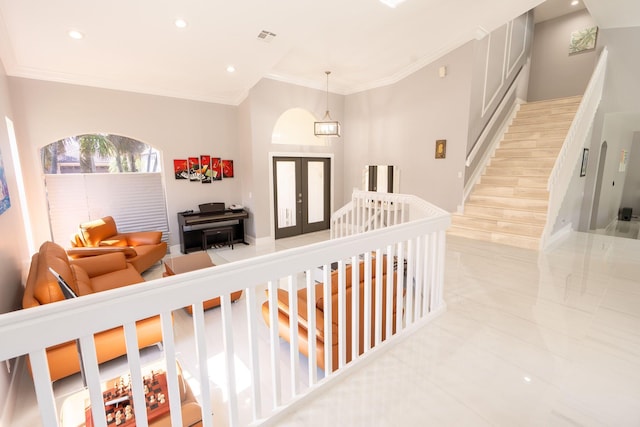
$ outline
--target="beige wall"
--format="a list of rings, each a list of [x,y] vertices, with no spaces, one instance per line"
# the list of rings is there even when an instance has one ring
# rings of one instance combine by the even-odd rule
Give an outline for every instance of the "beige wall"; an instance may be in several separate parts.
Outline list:
[[[369,164],[385,164],[398,166],[400,171],[400,192],[414,194],[449,211],[455,211],[462,198],[464,165],[467,145],[473,53],[472,43],[468,43],[393,85],[347,96],[345,107],[344,146],[345,163],[344,194],[349,195],[354,187],[361,188],[363,168]],[[446,159],[435,159],[435,142],[439,139],[447,139]],[[447,67],[447,77],[439,78],[438,69],[443,65]]]
[[[603,228],[617,217],[618,209],[622,206],[623,186],[627,172],[620,172],[619,167],[621,151],[631,149],[635,132],[640,131],[640,87],[638,81],[640,74],[640,57],[636,54],[640,40],[640,27],[626,28],[600,29],[599,45],[607,48],[609,53],[603,97],[598,110],[593,128],[593,136],[590,141],[589,166],[587,171],[585,193],[582,202],[582,212],[579,229],[584,230],[590,228]],[[594,207],[595,188],[599,185],[596,181],[601,146],[604,140],[608,145],[599,200]],[[635,166],[630,163],[627,167],[627,171]],[[625,188],[625,192],[632,192],[632,188]]]
[[[241,180],[236,178],[219,181],[209,184],[193,183],[186,180],[175,180],[173,176],[173,159],[208,154],[235,160],[241,154],[237,144],[237,107],[133,93],[10,77],[9,81],[14,107],[16,128],[24,165],[31,165],[31,173],[25,174],[30,210],[33,216],[36,245],[50,239],[43,181],[39,160],[39,151],[41,147],[64,137],[93,132],[119,134],[137,139],[153,146],[162,152],[162,163],[165,182],[171,245],[178,244],[177,212],[189,209],[197,209],[198,204],[213,201],[222,201],[226,203],[241,203]],[[235,172],[241,177],[244,166],[240,161]],[[66,247],[68,242],[59,242]]]
[[[26,243],[26,237],[22,219],[23,215],[20,205],[14,164],[11,153],[5,117],[14,119],[11,106],[6,75],[2,62],[0,62],[0,155],[4,169],[5,177],[7,181],[11,207],[0,216],[0,314],[20,308],[22,293],[25,267],[30,259]],[[0,368],[0,421],[0,425],[4,425],[2,419],[9,419],[10,415],[8,411],[12,408],[13,396],[9,389],[11,378],[3,363]]]
[[[528,101],[536,101],[578,95],[582,95],[593,72],[597,59],[597,54],[596,50],[569,55],[568,50],[571,35],[573,31],[587,28],[596,25],[586,9],[577,12],[539,23],[535,25],[531,59],[531,70],[528,93]]]
[[[349,144],[349,138],[327,139],[325,146],[280,145],[271,143],[273,129],[280,115],[291,108],[303,108],[309,111],[318,119],[323,118],[326,108],[326,92],[280,82],[264,78],[251,90],[248,98],[243,105],[243,115],[248,115],[251,131],[250,144],[243,144],[243,148],[250,145],[253,177],[252,183],[242,190],[246,195],[251,192],[252,198],[250,202],[254,210],[262,214],[255,216],[253,224],[257,238],[272,237],[273,219],[270,155],[285,153],[302,157],[322,155],[333,156],[332,169],[334,177],[334,184],[332,194],[332,206],[334,210],[344,205],[343,180],[343,154],[344,146]],[[342,122],[345,129],[347,125],[343,112],[344,96],[331,94],[329,101],[331,117]],[[353,159],[347,159],[348,163]]]

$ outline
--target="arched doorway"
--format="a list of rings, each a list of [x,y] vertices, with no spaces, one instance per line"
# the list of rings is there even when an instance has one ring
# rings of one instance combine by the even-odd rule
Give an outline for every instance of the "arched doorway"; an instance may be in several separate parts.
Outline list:
[[[274,235],[276,239],[328,229],[330,225],[331,206],[331,155],[319,153],[271,153],[272,187],[273,200],[272,209],[273,215]],[[272,133],[272,144],[292,145],[305,147],[310,146],[328,146],[327,139],[316,137],[313,133],[315,118],[309,111],[301,108],[293,108],[286,111],[278,118]]]

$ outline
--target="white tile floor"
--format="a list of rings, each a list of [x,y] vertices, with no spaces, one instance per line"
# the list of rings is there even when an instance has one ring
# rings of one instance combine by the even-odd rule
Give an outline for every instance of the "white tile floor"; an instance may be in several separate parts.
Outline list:
[[[416,426],[431,425],[454,426],[498,425],[503,426],[640,426],[640,241],[597,234],[572,233],[569,238],[550,251],[542,253],[453,237],[448,237],[445,285],[446,312],[433,322],[318,393],[273,424],[280,426]],[[272,245],[252,246],[235,245],[235,250],[210,250],[214,263],[228,262],[327,238],[321,234],[281,240]],[[22,415],[11,425],[40,426],[32,388],[28,377],[23,381],[16,413]],[[55,382],[54,387],[61,396],[75,387],[77,382],[72,378]],[[189,328],[189,317],[176,316],[176,328]],[[149,360],[159,357],[160,352],[152,349],[143,355]],[[214,322],[219,309],[206,312],[207,322]],[[192,363],[188,354],[183,352],[181,362]],[[226,425],[223,417],[214,419],[218,425]],[[214,407],[215,414],[223,414],[225,409]],[[104,371],[119,369],[116,363]]]
[[[640,241],[594,234],[574,233],[554,249],[542,254],[536,252],[453,237],[448,238],[445,296],[448,309],[443,315],[382,355],[306,401],[292,413],[277,422],[277,426],[422,426],[427,425],[450,426],[640,426]]]

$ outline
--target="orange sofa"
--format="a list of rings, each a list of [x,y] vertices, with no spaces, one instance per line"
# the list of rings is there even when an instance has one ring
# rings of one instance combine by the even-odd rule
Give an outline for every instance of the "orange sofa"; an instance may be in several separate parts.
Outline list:
[[[140,274],[162,259],[167,254],[167,243],[161,241],[162,233],[158,231],[143,231],[122,233],[118,232],[115,221],[110,215],[100,219],[80,224],[78,233],[74,235],[71,242],[72,248],[66,250],[70,258],[78,258],[113,252],[122,252],[126,257],[127,262],[134,266]]]
[[[298,317],[297,321],[298,329],[298,343],[299,351],[309,357],[309,340],[315,337],[317,365],[321,369],[325,370],[325,340],[323,283],[315,284],[315,300],[316,332],[309,334],[308,330],[307,295],[307,288],[297,291]],[[332,348],[332,370],[336,370],[338,366],[338,270],[331,272],[331,316],[332,340],[330,344]],[[290,334],[289,294],[287,290],[277,289],[278,323],[279,336],[291,343]],[[352,358],[351,338],[352,334],[352,266],[348,264],[345,268],[346,280],[346,361],[349,362]],[[364,317],[365,267],[364,262],[359,262],[359,269],[359,340],[359,354],[364,353]],[[371,296],[371,347],[375,345],[375,281],[376,260],[372,259]],[[382,292],[382,339],[385,340],[386,315],[387,269],[385,260],[382,270]],[[268,299],[262,306],[262,314],[266,324],[270,325],[269,313],[270,305]],[[393,317],[395,318],[397,280],[395,270],[393,276]],[[395,320],[391,331],[395,332]]]
[[[56,279],[49,270],[50,266],[62,277],[78,296],[80,296],[143,282],[143,278],[131,264],[127,263],[123,253],[114,253],[70,260],[64,248],[52,242],[44,242],[38,252],[33,255],[22,301],[23,310],[34,307],[59,301],[65,298]],[[76,343],[72,341],[47,348],[47,357],[52,381],[80,372]],[[122,326],[95,334],[95,343],[99,363],[114,359],[127,353]],[[161,323],[158,315],[136,322],[138,345],[142,348],[158,344],[162,341]]]

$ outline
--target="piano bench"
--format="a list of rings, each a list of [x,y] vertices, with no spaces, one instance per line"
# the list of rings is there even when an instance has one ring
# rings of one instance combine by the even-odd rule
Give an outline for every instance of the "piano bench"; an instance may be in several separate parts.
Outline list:
[[[226,244],[234,249],[233,239],[234,233],[234,227],[229,227],[221,227],[209,229],[202,230],[202,250],[206,250],[210,247],[209,242],[209,237],[212,236],[226,235]]]

